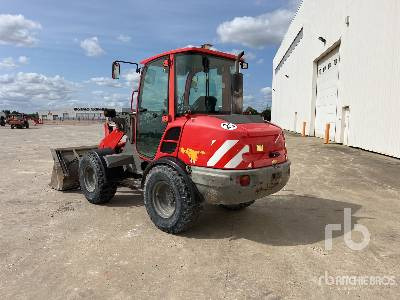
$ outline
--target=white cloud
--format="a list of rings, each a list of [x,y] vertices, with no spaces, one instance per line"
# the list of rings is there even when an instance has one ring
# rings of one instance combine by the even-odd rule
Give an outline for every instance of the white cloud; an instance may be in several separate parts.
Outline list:
[[[256,97],[252,95],[245,95],[244,97],[244,101],[243,106],[245,110],[248,106],[249,106],[255,109],[260,112],[262,112],[266,107],[270,106],[269,104],[270,100],[266,99],[265,99],[262,97]]]
[[[121,76],[126,80],[126,85],[131,88],[136,89],[138,88],[140,78],[140,74],[135,72],[137,71],[135,69],[131,69]]]
[[[253,53],[248,51],[247,53],[246,51],[244,56],[246,60],[254,60],[256,57],[257,56]]]
[[[131,41],[131,37],[126,35],[120,34],[121,35],[117,36],[117,40],[121,41],[122,42],[126,43]]]
[[[270,107],[271,99],[271,89],[270,87],[266,87],[260,90],[262,96],[258,96],[256,97],[250,94],[251,95],[245,95],[244,97],[244,101],[243,105],[244,109],[249,106],[253,107],[255,109],[260,112],[264,110],[266,107]]]
[[[140,78],[140,74],[136,73],[136,69],[128,69],[127,71],[122,73],[122,79],[125,81],[119,80],[115,80],[111,78],[105,77],[96,77],[92,78],[87,81],[84,82],[86,83],[93,83],[99,86],[105,87],[109,87],[118,88],[128,87],[131,89],[137,89],[138,87]]]
[[[95,90],[97,91],[92,91],[93,99],[94,102],[98,105],[100,105],[108,107],[129,107],[130,105],[130,94],[112,93],[105,92],[100,90]]]
[[[13,69],[18,67],[19,66],[15,60],[11,57],[7,57],[1,60],[0,61],[0,69]],[[28,57],[24,56],[20,56],[17,60],[19,64],[27,64],[29,60]]]
[[[5,74],[0,76],[0,106],[8,107],[13,106],[13,107],[17,106],[25,108],[45,106],[63,100],[69,100],[71,96],[76,90],[78,86],[77,84],[66,80],[62,77],[58,76],[50,77],[36,73],[26,73],[20,72],[14,75]]]
[[[245,101],[248,100],[246,101],[254,99],[254,96],[252,95],[244,95],[244,97],[243,97]]]
[[[38,41],[36,37],[36,32],[42,28],[40,24],[31,20],[27,19],[22,15],[0,14],[0,44],[4,45],[9,44],[19,46],[31,46],[35,45]]]
[[[262,95],[263,95],[266,100],[271,100],[272,98],[272,88],[270,87],[265,87],[260,90],[260,91]]]
[[[88,38],[80,42],[80,47],[85,50],[85,54],[90,57],[100,56],[101,55],[105,53],[105,52],[101,47],[99,43],[99,41],[97,37],[90,37],[92,38]]]
[[[19,56],[18,61],[20,64],[27,64],[29,62],[29,58],[25,56]]]
[[[251,103],[253,99],[254,101],[254,96],[252,95],[244,95],[243,99],[244,103],[243,107],[244,105],[244,107],[251,106]]]
[[[256,62],[257,64],[261,64],[264,63],[264,59],[262,58],[258,59]]]
[[[17,67],[17,65],[12,57],[8,57],[3,59],[0,61],[0,69],[12,69]]]
[[[292,10],[286,9],[279,9],[272,12],[253,17],[248,16],[236,17],[233,20],[224,22],[218,26],[217,33],[222,43],[237,43],[248,47],[261,48],[270,45],[276,45],[280,43],[283,37],[286,32],[294,13]]]
[[[94,83],[99,86],[101,86],[114,87],[119,88],[123,86],[120,82],[111,78],[101,77],[93,77],[95,78],[91,78],[87,83]]]

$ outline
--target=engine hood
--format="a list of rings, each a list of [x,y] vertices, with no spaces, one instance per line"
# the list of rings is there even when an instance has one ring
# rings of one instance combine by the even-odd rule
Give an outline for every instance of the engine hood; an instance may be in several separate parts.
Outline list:
[[[243,169],[263,167],[283,162],[287,160],[284,136],[282,130],[277,126],[264,121],[260,116],[246,116],[242,115],[222,116],[197,115],[190,117],[184,126],[179,145],[179,150],[178,157],[187,164],[205,167],[223,169]]]

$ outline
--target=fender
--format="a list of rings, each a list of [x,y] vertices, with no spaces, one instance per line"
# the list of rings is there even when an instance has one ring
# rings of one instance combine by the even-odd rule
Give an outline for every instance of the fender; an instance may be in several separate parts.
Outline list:
[[[168,157],[163,157],[158,160],[151,162],[146,168],[143,173],[141,184],[141,188],[144,189],[144,185],[147,175],[153,167],[160,165],[167,165],[171,167],[177,171],[183,178],[185,182],[189,188],[192,196],[198,198],[202,203],[203,199],[197,188],[190,177],[190,166],[188,166],[180,160],[175,157],[166,156]]]
[[[112,131],[107,135],[104,138],[101,142],[99,146],[99,149],[105,149],[109,148],[114,150],[115,149],[116,149],[119,144],[121,140],[125,134],[124,132],[118,129],[115,129]]]

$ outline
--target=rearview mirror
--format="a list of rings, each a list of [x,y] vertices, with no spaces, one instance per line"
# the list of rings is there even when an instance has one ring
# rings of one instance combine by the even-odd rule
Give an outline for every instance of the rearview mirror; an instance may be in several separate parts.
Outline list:
[[[246,62],[241,62],[240,65],[241,65],[241,69],[248,69],[248,63]]]
[[[119,79],[120,77],[120,65],[117,61],[113,62],[112,67],[112,79]]]

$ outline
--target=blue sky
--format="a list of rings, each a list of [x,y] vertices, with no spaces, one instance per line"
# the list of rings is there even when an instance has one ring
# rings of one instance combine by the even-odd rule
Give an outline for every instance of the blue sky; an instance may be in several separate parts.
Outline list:
[[[128,68],[123,68],[123,75],[120,81],[111,81],[110,76],[111,62],[115,59],[138,61],[161,52],[190,45],[200,45],[206,42],[213,44],[218,50],[230,52],[245,50],[250,67],[246,72],[245,83],[245,104],[261,109],[265,108],[271,101],[272,60],[299,1],[294,0],[200,1],[160,1],[150,0],[92,1],[16,0],[10,1],[0,0],[1,5],[0,18],[0,109],[16,109],[28,112],[44,109],[74,106],[128,106],[132,87],[137,84],[137,75]]]

